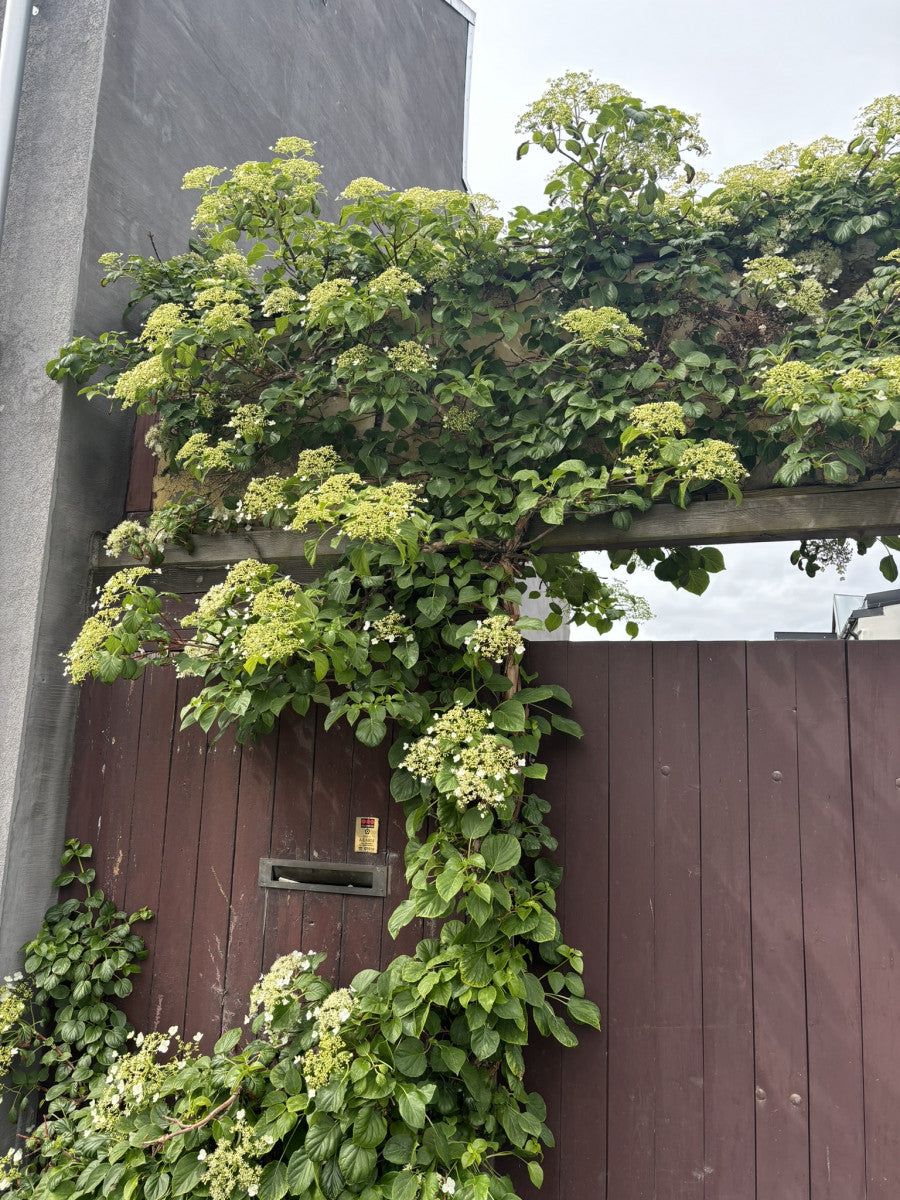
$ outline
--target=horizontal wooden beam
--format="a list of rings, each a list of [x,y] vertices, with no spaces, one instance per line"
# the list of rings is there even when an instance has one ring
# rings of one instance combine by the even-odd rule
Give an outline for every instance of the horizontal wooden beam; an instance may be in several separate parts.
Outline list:
[[[858,538],[887,534],[900,535],[900,485],[864,485],[847,488],[815,488],[771,490],[747,494],[740,505],[730,500],[697,500],[683,510],[667,504],[655,505],[648,513],[636,515],[629,530],[619,530],[607,516],[547,527],[543,547],[559,553],[662,546],[799,540],[805,538],[843,537]],[[328,538],[322,539],[315,566],[311,568],[302,553],[306,539],[302,533],[265,529],[196,536],[193,553],[176,546],[168,547],[159,586],[182,592],[203,591],[222,578],[228,566],[248,557],[278,563],[282,571],[305,583],[336,564],[341,548],[331,548]],[[110,558],[98,546],[93,563],[99,580],[134,561],[126,557]]]
[[[663,546],[799,540],[806,538],[846,537],[861,538],[885,534],[900,535],[900,486],[861,486],[842,488],[779,489],[745,495],[741,503],[719,499],[695,501],[683,510],[668,504],[656,504],[649,512],[635,516],[629,530],[616,529],[609,517],[597,517],[548,528],[543,547],[556,552],[575,552]]]

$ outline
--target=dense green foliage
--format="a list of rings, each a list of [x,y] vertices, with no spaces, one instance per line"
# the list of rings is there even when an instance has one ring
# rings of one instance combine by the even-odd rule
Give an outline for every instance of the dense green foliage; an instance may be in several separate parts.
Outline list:
[[[154,1034],[111,1075],[96,1075],[80,1128],[107,1113],[74,1154],[28,1176],[41,1196],[294,1196],[328,1200],[511,1197],[506,1159],[520,1156],[539,1181],[545,1108],[524,1086],[522,1050],[531,1027],[574,1045],[569,1021],[598,1025],[597,1009],[583,996],[580,954],[566,945],[557,918],[546,801],[527,789],[546,773],[538,758],[541,738],[553,728],[578,735],[562,689],[524,676],[521,601],[537,578],[553,601],[548,628],[570,615],[603,631],[636,614],[636,602],[568,557],[542,551],[546,527],[604,512],[621,528],[656,502],[686,506],[697,493],[719,488],[737,499],[748,480],[846,482],[892,465],[900,407],[898,196],[900,101],[889,97],[862,113],[859,136],[845,149],[827,140],[732,171],[706,196],[683,156],[704,149],[692,117],[568,75],[523,116],[524,144],[563,156],[543,212],[518,210],[505,226],[483,198],[416,187],[399,193],[370,178],[349,184],[337,222],[319,216],[317,169],[302,138],[281,139],[272,161],[192,171],[185,183],[202,191],[191,252],[167,262],[108,256],[107,282],[129,278],[142,329],[73,341],[49,370],[85,382],[85,392],[159,415],[151,443],[170,468],[172,501],[143,524],[127,521],[110,535],[109,549],[148,561],[111,579],[68,657],[73,682],[93,674],[108,682],[168,663],[204,682],[183,720],[262,737],[288,704],[301,713],[318,703],[374,746],[394,727],[392,794],[407,813],[409,895],[390,920],[393,932],[415,916],[443,919],[440,936],[331,997],[309,949],[277,964],[253,999],[255,1040],[242,1050],[227,1036],[210,1059],[182,1042],[173,1063],[159,1065]],[[179,622],[151,581],[167,541],[189,542],[191,532],[248,525],[294,528],[313,564],[327,547],[330,558],[315,585],[304,586],[255,559],[239,563]],[[660,577],[699,592],[723,562],[715,549],[643,552]],[[156,1081],[111,1111],[110,1093],[126,1069]],[[797,556],[812,571],[827,553],[811,545]]]

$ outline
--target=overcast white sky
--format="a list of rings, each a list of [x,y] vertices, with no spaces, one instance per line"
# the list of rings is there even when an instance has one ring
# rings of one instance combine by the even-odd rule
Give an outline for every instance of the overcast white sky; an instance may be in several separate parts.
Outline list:
[[[900,91],[900,0],[645,0],[640,4],[602,0],[467,0],[476,13],[468,156],[469,188],[489,193],[507,210],[520,203],[538,206],[551,158],[535,151],[517,165],[515,119],[543,90],[546,80],[570,70],[591,70],[601,81],[618,83],[650,103],[666,103],[698,114],[712,153],[698,164],[710,172],[755,159],[785,141],[804,143],[824,134],[850,138],[856,112],[875,97]],[[658,618],[644,627],[641,636],[659,639],[770,639],[774,630],[827,630],[830,626],[833,592],[865,593],[891,587],[877,571],[877,555],[856,561],[843,584],[832,570],[811,581],[787,563],[791,545],[723,547],[728,567],[701,598],[677,592],[643,572],[629,582],[647,596]]]

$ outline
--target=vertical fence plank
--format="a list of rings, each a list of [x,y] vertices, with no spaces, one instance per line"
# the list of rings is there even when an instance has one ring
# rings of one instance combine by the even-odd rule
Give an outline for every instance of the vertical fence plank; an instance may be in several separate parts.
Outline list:
[[[700,834],[697,668],[697,644],[668,642],[653,645],[654,799],[655,995],[656,1059],[655,1134],[655,1197],[659,1200],[703,1197],[705,1177],[703,1131],[703,1036],[701,950]]]
[[[561,819],[565,940],[584,952],[584,983],[587,997],[600,1006],[602,1032],[576,1025],[580,1046],[575,1050],[562,1050],[562,1118],[558,1129],[563,1186],[560,1194],[572,1200],[584,1196],[605,1200],[607,1193],[606,1129],[607,1123],[607,980],[609,881],[609,644],[569,646],[567,680],[560,679],[575,698],[575,716],[585,732],[582,740],[563,738],[565,759],[551,763],[545,792],[558,809],[557,821]],[[557,682],[557,672],[552,659],[540,675],[549,682]]]
[[[699,654],[699,723],[701,807],[701,860],[704,1057],[704,1164],[706,1200],[756,1200],[752,971],[751,956],[746,680],[746,651],[743,643],[702,644]]]
[[[900,703],[900,642],[859,643],[848,644],[851,750],[857,867],[862,1013],[867,1189],[866,1200],[896,1200],[900,1183],[900,1023],[900,893],[897,882],[900,859],[900,742],[897,732]]]
[[[327,733],[319,723],[316,736],[316,768],[313,783],[312,810],[310,833],[310,858],[324,861],[345,861],[347,852],[354,738],[353,732],[345,721],[338,721]],[[303,949],[326,953],[328,957],[320,970],[334,983],[338,979],[342,931],[343,897],[339,894],[309,892],[305,897],[303,921]]]
[[[656,1055],[654,953],[654,866],[652,646],[612,644],[609,648],[610,739],[609,744],[609,837],[610,841],[608,1030],[609,1038],[608,1200],[655,1200],[655,1094],[657,1082]]]
[[[751,875],[756,1080],[757,1184],[759,1196],[769,1200],[795,1200],[809,1193],[809,1154],[806,1104],[807,1086],[806,1016],[800,867],[794,643],[750,643],[747,649]]]
[[[261,974],[267,895],[258,882],[260,858],[267,855],[271,839],[272,806],[278,734],[277,730],[262,739],[258,745],[245,745],[242,753],[233,854],[230,918],[225,973],[225,992],[222,1011],[222,1027],[228,1029],[240,1025],[247,1011],[250,990]]]
[[[143,699],[136,774],[134,805],[131,818],[131,835],[124,904],[128,913],[145,906],[158,914],[169,787],[177,684],[174,669],[149,671],[143,678]],[[123,1008],[137,1029],[147,1029],[151,1010],[153,959],[159,921],[158,915],[149,924],[137,926],[136,931],[147,940],[149,953],[140,974],[133,978],[134,990]]]
[[[353,747],[353,764],[347,846],[344,857],[348,863],[379,865],[385,861],[384,846],[390,805],[394,803],[389,792],[390,769],[386,758],[391,737],[382,745],[370,748],[355,740]],[[382,897],[343,896],[339,980],[344,987],[364,968],[378,968],[380,964],[380,948],[385,902]],[[379,845],[376,853],[357,853],[354,848],[355,821],[357,817],[376,817],[379,822]]]
[[[193,919],[197,852],[207,745],[206,735],[195,725],[175,737],[172,753],[154,947],[152,962],[151,1005],[148,1018],[150,1028],[159,1029],[184,1024],[190,955],[190,932]],[[199,689],[199,680],[180,681],[177,690],[177,707],[179,711]]]
[[[542,1166],[544,1177],[542,1189],[538,1192],[529,1181],[526,1170],[519,1164],[510,1172],[518,1192],[528,1200],[535,1200],[539,1197],[555,1198],[567,1195],[567,1171],[572,1165],[567,1159],[566,1139],[569,1132],[569,1109],[564,1100],[563,1057],[565,1052],[553,1038],[541,1038],[532,1026],[530,1043],[525,1052],[525,1085],[528,1091],[540,1094],[546,1105],[546,1122],[555,1137],[555,1146],[545,1151]],[[548,766],[547,781],[534,788],[552,804],[545,821],[558,843],[557,851],[547,856],[564,867],[565,853],[566,815],[568,800],[566,770],[569,738],[553,737],[542,743],[540,759]],[[536,672],[539,681],[556,683],[568,689],[572,647],[564,643],[536,643],[529,646],[525,665],[528,671]],[[569,933],[563,910],[563,896],[559,890],[557,914],[568,937]],[[563,890],[567,882],[564,869]]]
[[[810,1185],[815,1200],[832,1200],[865,1195],[865,1154],[863,1112],[861,1012],[852,801],[848,728],[845,644],[799,643],[796,648],[797,670],[798,751],[809,1068]]]
[[[310,830],[316,737],[316,716],[314,712],[301,718],[287,708],[280,719],[270,854],[273,858],[307,860],[310,856]],[[271,889],[268,894],[263,962],[266,970],[277,957],[301,949],[305,892],[299,890]]]
[[[197,869],[185,1018],[186,1033],[202,1032],[207,1039],[214,1040],[222,1031],[221,1024],[227,954],[227,934],[232,916],[231,899],[232,871],[241,759],[240,750],[231,731],[208,748],[203,785],[197,859]]]

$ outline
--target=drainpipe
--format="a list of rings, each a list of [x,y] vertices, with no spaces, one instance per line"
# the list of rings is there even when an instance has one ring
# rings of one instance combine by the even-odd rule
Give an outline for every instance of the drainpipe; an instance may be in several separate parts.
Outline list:
[[[11,175],[16,130],[22,87],[27,43],[32,11],[32,0],[7,0],[0,44],[0,246],[2,242],[4,222]]]

